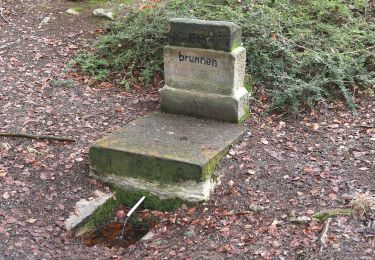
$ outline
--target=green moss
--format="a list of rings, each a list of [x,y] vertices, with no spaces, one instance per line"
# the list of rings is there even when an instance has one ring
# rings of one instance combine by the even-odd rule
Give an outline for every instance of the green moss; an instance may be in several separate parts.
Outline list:
[[[116,147],[109,149],[103,148],[107,144],[103,142],[96,147],[94,146],[89,150],[90,165],[93,170],[98,171],[100,175],[106,175],[115,174],[119,176],[124,176],[151,181],[155,181],[161,184],[172,184],[192,180],[199,182],[201,178],[201,171],[199,166],[192,164],[178,161],[171,159],[160,159],[156,157],[149,157],[116,150]],[[143,151],[140,147],[136,147],[135,150],[146,153],[148,151]],[[167,157],[167,154],[162,151],[158,151],[161,155]],[[171,154],[170,158],[174,156]]]
[[[77,236],[81,236],[103,225],[110,220],[113,215],[114,211],[119,205],[123,204],[131,208],[137,203],[142,196],[146,197],[144,201],[138,209],[146,209],[162,211],[172,211],[178,208],[183,204],[191,206],[195,204],[188,202],[186,202],[181,199],[177,198],[169,199],[161,199],[150,193],[146,191],[141,190],[134,192],[126,191],[116,186],[112,186],[112,189],[115,194],[115,198],[108,199],[104,204],[97,208],[94,212],[85,222],[78,230],[76,233]],[[153,219],[147,219],[142,222],[133,219],[128,222],[133,226],[144,227],[148,226],[149,222],[156,221]]]
[[[79,13],[81,13],[83,11],[83,7],[81,6],[75,6],[77,7],[73,7],[72,9]]]
[[[352,209],[334,209],[330,210],[319,212],[315,214],[312,216],[313,218],[318,220],[319,221],[323,221],[329,218],[332,218],[338,216],[351,216],[353,215],[355,211]]]
[[[211,178],[214,171],[216,167],[219,162],[229,150],[230,148],[229,146],[219,153],[204,166],[202,177],[202,181],[206,181]]]
[[[253,86],[253,82],[252,78],[250,74],[245,74],[244,85],[245,89],[250,93],[252,93]]]
[[[163,113],[170,113],[171,112],[169,108],[163,105],[160,106],[160,111]]]
[[[113,211],[116,207],[118,207],[121,203],[120,201],[116,199],[111,198],[108,200],[102,205],[96,209],[83,226],[78,229],[77,236],[80,236],[95,229],[104,224],[112,217]]]
[[[245,107],[244,111],[244,115],[240,118],[238,123],[241,124],[243,124],[250,115],[250,109],[248,105],[247,107]]]
[[[123,204],[132,207],[142,196],[146,197],[144,201],[141,206],[141,208],[163,211],[173,211],[179,207],[183,204],[190,204],[179,198],[167,199],[161,199],[147,191],[141,190],[133,192],[122,190],[121,188],[113,186],[113,190],[115,191],[116,195],[116,200],[120,201],[120,204]]]
[[[234,42],[233,43],[231,50],[232,51],[239,47],[241,47],[241,42],[236,41]]]

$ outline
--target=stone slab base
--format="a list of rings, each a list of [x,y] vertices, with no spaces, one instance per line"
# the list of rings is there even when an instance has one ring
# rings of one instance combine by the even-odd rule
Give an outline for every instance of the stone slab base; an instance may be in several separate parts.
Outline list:
[[[211,93],[205,93],[174,88],[165,85],[160,91],[161,101],[161,112],[187,115],[196,117],[207,118],[236,123],[241,123],[248,115],[249,111],[248,98],[248,92],[244,87],[240,88],[232,95],[223,95]]]
[[[209,179],[203,182],[190,181],[186,181],[181,183],[171,184],[165,184],[161,185],[160,183],[135,178],[118,176],[113,174],[109,175],[95,171],[91,170],[89,175],[94,178],[98,179],[106,183],[112,184],[121,189],[128,191],[135,192],[139,190],[143,190],[147,191],[161,199],[177,198],[177,197],[190,202],[197,202],[201,201],[208,200],[210,195],[214,188],[219,182],[219,178],[217,177]]]
[[[237,125],[170,114],[152,113],[129,123],[126,127],[99,140],[90,147],[89,155],[90,159],[90,168],[93,176],[106,182],[112,183],[125,189],[131,191],[143,189],[163,199],[168,198],[178,197],[188,201],[194,201],[207,200],[215,184],[212,176],[215,166],[234,142],[244,133],[244,129]]]

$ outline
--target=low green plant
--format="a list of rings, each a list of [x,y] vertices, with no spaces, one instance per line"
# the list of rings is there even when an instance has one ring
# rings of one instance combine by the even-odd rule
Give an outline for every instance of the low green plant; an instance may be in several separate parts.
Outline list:
[[[127,16],[107,26],[108,34],[100,37],[94,46],[94,52],[80,54],[76,60],[83,72],[92,75],[95,79],[102,80],[113,74],[121,73],[126,77],[137,74],[132,80],[142,80],[146,86],[151,83],[154,76],[163,72],[163,47],[167,44],[168,30],[168,19],[174,17],[185,17],[212,20],[223,20],[235,22],[242,27],[243,45],[247,51],[247,71],[251,76],[254,89],[264,89],[271,98],[271,110],[279,110],[298,111],[301,107],[312,106],[324,99],[343,98],[351,108],[355,107],[352,91],[354,89],[363,90],[371,88],[375,83],[375,24],[366,9],[366,1],[360,0],[265,0],[261,1],[245,0],[241,1],[231,0],[164,0],[154,8],[133,11]]]
[[[110,61],[104,58],[98,58],[96,54],[90,53],[83,53],[78,55],[77,56],[75,60],[80,66],[80,70],[81,69],[83,73],[88,74],[92,76],[94,80],[103,80],[107,78],[109,74],[109,71]]]

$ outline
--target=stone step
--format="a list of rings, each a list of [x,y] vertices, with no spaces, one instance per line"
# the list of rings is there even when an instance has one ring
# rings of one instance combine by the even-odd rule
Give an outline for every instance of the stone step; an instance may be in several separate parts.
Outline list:
[[[178,197],[188,201],[196,201],[207,200],[215,182],[212,175],[216,165],[225,154],[229,148],[244,132],[244,128],[238,125],[170,114],[165,114],[156,112],[135,120],[122,129],[99,140],[91,146],[89,154],[91,174],[95,177],[129,191],[146,190],[162,199]]]

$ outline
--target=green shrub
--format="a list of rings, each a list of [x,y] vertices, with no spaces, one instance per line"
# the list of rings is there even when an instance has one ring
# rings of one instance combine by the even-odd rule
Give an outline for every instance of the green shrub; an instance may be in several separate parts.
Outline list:
[[[128,16],[108,26],[109,33],[99,38],[95,46],[95,52],[78,56],[77,61],[83,72],[91,75],[96,79],[103,79],[112,73],[123,73],[124,77],[131,77],[136,70],[141,76],[133,80],[141,79],[146,85],[151,83],[154,76],[162,72],[163,56],[163,48],[167,43],[168,19],[172,17],[186,17],[211,20],[222,20],[233,21],[243,28],[243,44],[247,51],[247,72],[252,76],[252,82],[256,88],[263,88],[272,96],[271,109],[298,111],[301,107],[312,106],[321,100],[329,98],[343,98],[351,108],[355,106],[351,92],[352,88],[365,89],[375,84],[375,23],[371,22],[372,17],[365,17],[365,1],[359,0],[264,0],[260,1],[246,0],[239,2],[235,0],[165,0],[155,8],[134,11]]]

